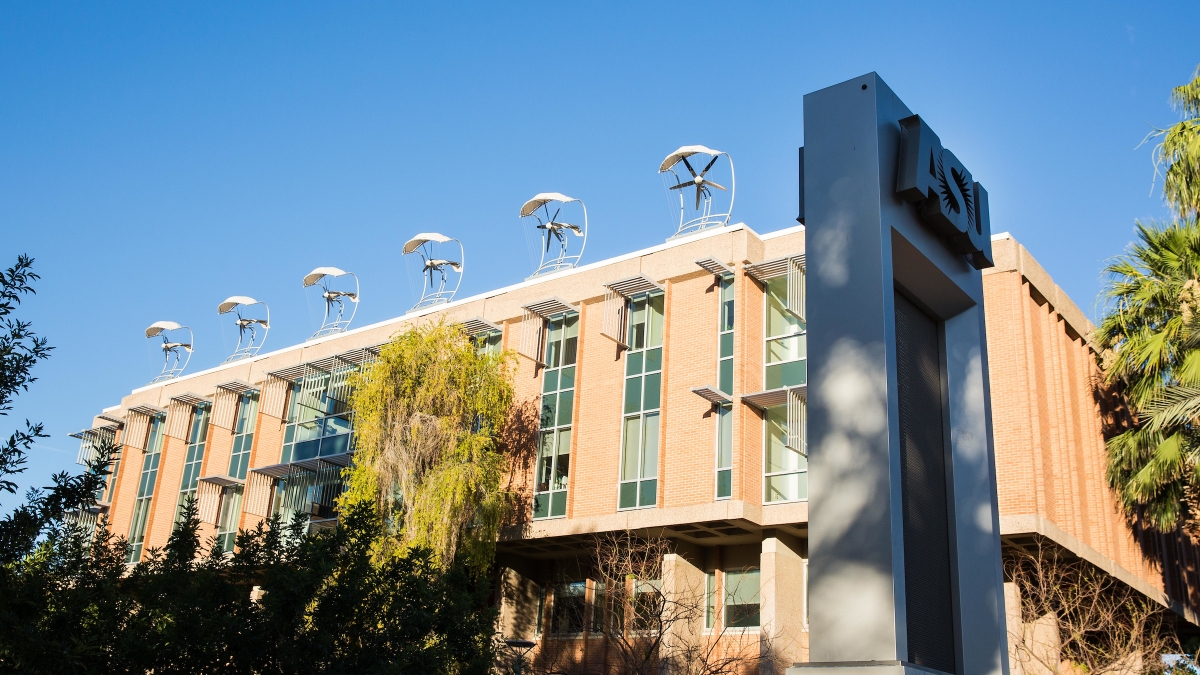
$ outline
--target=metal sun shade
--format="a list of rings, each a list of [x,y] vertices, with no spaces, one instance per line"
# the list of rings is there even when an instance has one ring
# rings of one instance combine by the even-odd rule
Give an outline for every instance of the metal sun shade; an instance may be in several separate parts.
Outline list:
[[[720,391],[717,387],[706,385],[699,387],[695,387],[690,390],[713,405],[721,405],[733,402],[726,394]]]
[[[628,301],[634,296],[652,291],[661,290],[660,286],[644,275],[636,275],[605,284],[606,291],[602,312],[602,320],[601,333],[623,348],[629,347],[625,342],[628,316]]]
[[[699,259],[693,262],[706,271],[716,276],[721,276],[733,274],[733,270],[712,257],[705,257],[707,258]]]
[[[806,268],[805,255],[801,254],[797,256],[783,257],[745,266],[746,274],[765,285],[769,280],[787,275],[787,301],[785,309],[801,320],[805,321]]]
[[[542,359],[543,336],[547,322],[552,318],[569,311],[574,311],[576,306],[557,297],[553,297],[522,306],[521,338],[517,352],[529,358],[539,365],[544,366]]]
[[[483,333],[497,332],[501,330],[500,326],[485,320],[480,317],[474,317],[463,321],[459,324],[469,336],[474,336]]]
[[[76,460],[77,464],[84,465],[95,459],[98,447],[106,443],[116,443],[116,434],[119,429],[116,425],[107,425],[100,427],[82,430],[68,435],[81,440],[80,447]]]
[[[807,458],[806,440],[803,435],[806,426],[807,404],[807,384],[790,387],[786,387],[743,395],[740,399],[745,403],[764,411],[768,408],[787,405],[787,433],[786,446],[799,452]]]

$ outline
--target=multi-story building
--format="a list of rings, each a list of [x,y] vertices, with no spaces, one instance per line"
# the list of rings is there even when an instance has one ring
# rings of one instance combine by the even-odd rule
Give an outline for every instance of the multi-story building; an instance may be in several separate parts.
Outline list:
[[[518,351],[514,383],[518,401],[531,401],[541,409],[538,455],[510,478],[524,505],[498,546],[498,581],[503,635],[563,643],[587,660],[593,623],[599,589],[579,561],[597,533],[631,531],[667,538],[673,544],[662,574],[706,590],[705,632],[770,643],[785,659],[806,661],[807,470],[803,411],[808,371],[804,314],[804,228],[799,225],[762,235],[740,223],[706,230],[615,258],[535,277],[525,282],[136,389],[97,417],[84,437],[84,451],[97,438],[116,435],[123,450],[102,502],[111,530],[131,542],[130,563],[166,542],[184,499],[198,497],[204,535],[215,535],[230,549],[236,532],[274,513],[310,512],[314,528],[334,521],[343,468],[352,460],[353,418],[347,408],[347,377],[372,359],[378,346],[409,325],[441,319],[463,325],[486,348]],[[1094,384],[1099,377],[1087,319],[1020,244],[1006,234],[993,237],[996,265],[984,275],[994,432],[1002,537],[1009,547],[1047,541],[1090,561],[1194,624],[1199,600],[1196,552],[1187,539],[1130,529],[1104,481],[1104,415]]]

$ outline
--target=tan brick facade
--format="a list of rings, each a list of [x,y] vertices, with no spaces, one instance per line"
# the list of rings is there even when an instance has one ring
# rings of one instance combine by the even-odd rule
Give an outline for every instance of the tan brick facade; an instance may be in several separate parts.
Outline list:
[[[803,227],[762,235],[737,224],[438,307],[136,390],[122,400],[122,411],[141,404],[166,408],[170,398],[188,392],[211,398],[220,384],[239,380],[264,389],[271,373],[382,343],[408,325],[441,318],[453,322],[478,317],[504,328],[504,348],[516,349],[521,342],[523,306],[555,297],[573,305],[580,315],[571,461],[565,518],[534,520],[525,512],[503,533],[498,560],[503,633],[533,637],[540,629],[530,613],[545,589],[577,568],[575,558],[596,532],[631,529],[665,536],[676,542],[678,573],[702,579],[710,572],[720,579],[727,569],[758,568],[761,574],[761,621],[787,659],[806,660],[808,640],[804,616],[808,510],[806,500],[763,505],[764,413],[738,398],[764,388],[765,297],[763,285],[746,274],[747,265],[804,253]],[[1002,532],[1010,540],[1042,535],[1087,557],[1149,594],[1180,609],[1194,607],[1194,551],[1180,539],[1131,534],[1103,480],[1104,449],[1099,405],[1092,396],[1091,383],[1099,374],[1086,340],[1092,326],[1014,239],[995,241],[997,266],[984,277],[994,430]],[[618,510],[625,357],[618,344],[602,333],[606,284],[641,274],[664,291],[663,372],[657,496],[654,508]],[[694,263],[709,256],[735,271],[732,496],[715,499],[716,417],[713,406],[691,390],[717,381],[719,294],[714,276]],[[184,439],[165,440],[146,548],[162,546],[170,532],[186,448]],[[142,451],[126,446],[111,510],[111,529],[120,536],[128,534]],[[280,463],[285,421],[259,408],[250,470]],[[222,476],[229,465],[233,431],[211,424],[201,476]],[[518,401],[538,401],[542,369],[520,356],[513,378]],[[508,483],[529,501],[534,466],[526,461]],[[1187,574],[1167,573],[1146,550],[1185,561]],[[253,527],[260,518],[243,512],[241,527]],[[582,645],[579,659],[604,658]],[[204,536],[216,533],[212,523],[204,525]]]
[[[1048,538],[1103,567],[1154,598],[1184,612],[1195,622],[1199,601],[1196,550],[1182,534],[1164,535],[1135,530],[1124,520],[1115,496],[1105,483],[1104,413],[1094,387],[1102,377],[1087,337],[1093,330],[1092,324],[1023,247],[1010,237],[1002,236],[993,241],[996,266],[985,272],[984,285],[998,490],[1002,535],[1014,543],[1037,534]]]

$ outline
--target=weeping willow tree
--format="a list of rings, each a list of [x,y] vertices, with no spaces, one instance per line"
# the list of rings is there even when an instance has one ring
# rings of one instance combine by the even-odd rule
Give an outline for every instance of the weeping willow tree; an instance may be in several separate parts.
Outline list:
[[[401,555],[413,548],[429,548],[439,563],[448,566],[459,554],[478,571],[490,565],[500,525],[509,501],[501,487],[505,466],[505,449],[500,439],[515,398],[511,382],[512,357],[508,354],[482,354],[459,327],[440,323],[410,328],[383,347],[378,361],[358,375],[352,405],[355,412],[356,452],[343,502],[373,501],[388,527],[378,552],[385,556]]]

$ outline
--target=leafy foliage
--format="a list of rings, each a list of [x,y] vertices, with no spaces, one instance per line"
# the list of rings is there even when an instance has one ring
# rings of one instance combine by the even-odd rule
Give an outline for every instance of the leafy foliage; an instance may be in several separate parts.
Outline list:
[[[351,468],[347,504],[362,501],[374,502],[386,524],[387,553],[402,552],[414,547],[429,548],[438,563],[447,564],[461,555],[478,571],[491,564],[497,534],[509,500],[501,489],[505,454],[500,439],[513,406],[513,391],[510,381],[510,354],[483,355],[458,327],[441,322],[412,328],[397,336],[381,350],[380,358],[358,377],[353,398],[357,439],[355,466]]]
[[[1182,218],[1200,216],[1200,66],[1191,81],[1174,89],[1171,98],[1172,105],[1181,113],[1181,121],[1165,129],[1155,131],[1152,135],[1162,139],[1155,153],[1156,166],[1162,168],[1164,175],[1164,197]]]
[[[1200,228],[1194,220],[1166,225],[1138,224],[1138,240],[1126,254],[1107,267],[1109,308],[1094,337],[1106,352],[1107,379],[1121,388],[1139,418],[1137,423],[1109,440],[1107,473],[1110,484],[1117,489],[1128,513],[1143,515],[1152,526],[1170,531],[1184,514],[1181,508],[1185,488],[1195,477],[1197,459],[1192,410],[1196,404],[1187,402],[1188,393],[1200,388],[1200,264]]]
[[[1109,280],[1103,296],[1108,305],[1095,337],[1104,354],[1107,382],[1126,396],[1135,419],[1132,424],[1108,440],[1108,482],[1118,490],[1125,513],[1165,532],[1183,523],[1200,535],[1200,439],[1197,435],[1200,410],[1200,225],[1197,221],[1200,204],[1200,68],[1191,82],[1173,90],[1172,101],[1185,117],[1179,124],[1156,133],[1163,138],[1155,159],[1165,170],[1164,196],[1182,218],[1172,223],[1137,223],[1137,242],[1105,269]]]
[[[491,633],[496,611],[487,606],[487,583],[455,558],[435,564],[436,554],[418,546],[379,562],[374,554],[386,532],[377,510],[369,503],[349,504],[336,527],[308,535],[307,521],[299,515],[286,527],[278,516],[238,535],[235,553],[222,552],[215,539],[201,543],[195,503],[188,503],[165,547],[148,551],[148,559],[130,568],[124,562],[128,543],[110,533],[103,518],[94,529],[79,524],[94,505],[118,449],[111,444],[99,447],[87,470],[79,475],[57,474],[50,488],[31,491],[26,501],[0,521],[0,673],[342,673],[487,673],[496,653]],[[33,380],[28,369],[48,354],[44,341],[34,338],[27,323],[9,322],[7,345],[18,344],[0,363],[4,405]],[[10,312],[16,296],[31,291],[28,258],[3,275],[2,312]],[[10,443],[0,467],[0,480],[20,470],[30,443]]]

